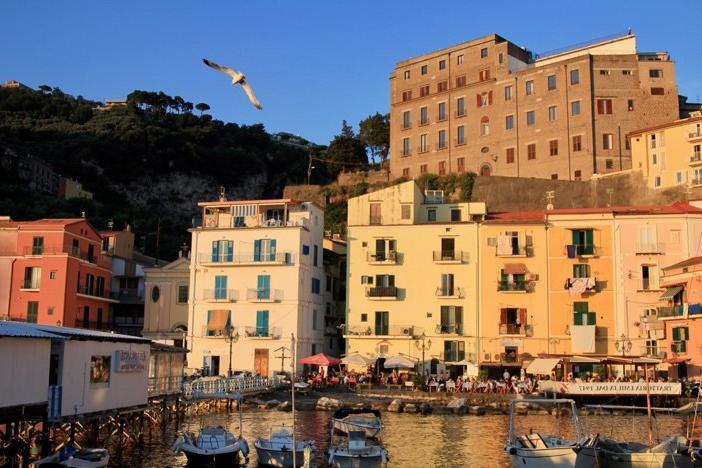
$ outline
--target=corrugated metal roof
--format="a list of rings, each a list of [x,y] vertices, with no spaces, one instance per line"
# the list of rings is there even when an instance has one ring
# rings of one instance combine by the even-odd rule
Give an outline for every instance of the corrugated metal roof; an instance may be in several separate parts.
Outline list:
[[[0,321],[0,337],[18,337],[27,338],[50,339],[57,339],[62,340],[66,339],[65,337],[44,331],[32,326],[28,326],[26,323],[9,321]]]
[[[114,341],[125,342],[150,343],[151,340],[141,337],[77,328],[55,326],[21,322],[5,321],[0,321],[0,336],[16,336],[57,339],[79,339],[101,341]]]

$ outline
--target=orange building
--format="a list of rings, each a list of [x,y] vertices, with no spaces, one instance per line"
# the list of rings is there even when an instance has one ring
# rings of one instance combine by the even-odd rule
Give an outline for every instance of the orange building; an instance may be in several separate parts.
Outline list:
[[[108,261],[101,256],[101,236],[85,219],[44,219],[35,221],[15,222],[6,217],[0,219],[0,318],[44,324],[97,329],[105,329],[109,327],[110,304],[118,302],[110,297],[111,272]]]

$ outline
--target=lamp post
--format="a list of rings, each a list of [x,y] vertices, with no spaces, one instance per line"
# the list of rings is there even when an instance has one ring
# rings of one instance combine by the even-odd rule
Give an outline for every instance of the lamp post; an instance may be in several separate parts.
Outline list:
[[[615,340],[615,348],[618,352],[621,351],[623,358],[626,354],[626,353],[631,351],[632,347],[632,343],[630,339],[626,335],[622,333],[619,339]],[[623,373],[624,375],[626,370],[625,368],[625,364],[622,364],[623,368]]]
[[[425,376],[425,352],[431,348],[432,343],[431,339],[426,339],[424,331],[420,336],[415,342],[415,344],[418,350],[421,350],[422,354],[422,378],[426,377]]]
[[[229,343],[229,358],[228,377],[232,377],[232,347],[233,343],[237,342],[239,338],[238,330],[235,334],[234,331],[234,327],[229,326],[227,329],[227,333],[225,336],[226,341]]]

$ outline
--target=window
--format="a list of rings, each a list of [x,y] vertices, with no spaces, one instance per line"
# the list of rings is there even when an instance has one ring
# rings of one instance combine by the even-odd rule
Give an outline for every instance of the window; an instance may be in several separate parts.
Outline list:
[[[503,53],[499,53],[498,56],[498,62],[499,64],[503,64],[504,60],[504,58]]]
[[[187,303],[188,299],[189,291],[189,285],[178,285],[177,294],[177,303],[181,304],[186,303]]]
[[[411,126],[411,115],[410,111],[404,111],[403,114],[403,129],[409,129]]]
[[[403,168],[402,171],[403,177],[408,178],[410,175],[409,168]]]
[[[608,150],[614,149],[613,148],[613,134],[609,133],[603,133],[602,138],[603,136],[603,149]]]
[[[683,182],[683,173],[679,171],[675,173],[675,180],[677,184],[679,184]]]
[[[32,255],[39,255],[43,254],[44,250],[44,238],[42,237],[33,237],[32,244],[32,252],[31,250]]]
[[[429,95],[430,91],[429,85],[425,85],[420,87],[420,97],[424,97]]]
[[[632,75],[632,71],[631,70],[625,69],[626,70],[622,70],[622,75],[626,76],[630,76]]]
[[[576,135],[572,137],[572,147],[574,152],[578,152],[582,150],[582,136],[580,135]]]
[[[548,109],[548,115],[549,121],[555,121],[557,118],[557,106],[549,106]]]
[[[38,316],[39,302],[35,301],[29,301],[27,304],[27,322],[30,323],[37,323]]]
[[[436,215],[436,209],[431,208],[427,210],[427,220],[430,222],[434,222],[437,220]]]
[[[581,111],[581,103],[578,99],[578,101],[572,101],[571,104],[571,114],[572,116],[576,116],[580,115]]]
[[[255,336],[262,337],[267,337],[269,334],[269,310],[260,310],[256,312],[256,323]]]
[[[319,278],[314,278],[314,276],[311,280],[311,292],[314,294],[321,294],[321,282]]]
[[[406,90],[402,92],[402,101],[408,101],[412,99],[412,91],[410,90]]]
[[[579,181],[582,179],[581,170],[575,170],[574,173],[574,180]]]
[[[220,240],[218,241],[213,241],[211,248],[211,258],[212,262],[233,262],[233,241]]]
[[[420,125],[424,125],[428,124],[428,107],[425,106],[420,108]]]
[[[227,298],[227,276],[223,275],[216,275],[215,278],[214,295],[214,299],[222,300]]]
[[[52,316],[50,315],[54,315],[55,307],[52,306],[47,308],[47,315]],[[102,310],[100,309],[99,309],[100,311]]]
[[[373,284],[373,276],[362,275],[361,278],[361,284]]]
[[[270,275],[258,275],[257,280],[256,299],[261,300],[266,300],[270,299]]]
[[[652,78],[662,78],[663,74],[662,70],[660,69],[650,69],[649,72],[649,77]]]
[[[410,79],[410,70],[405,70],[404,73],[404,79],[406,80]]]
[[[490,76],[489,69],[484,69],[479,71],[479,81],[484,81],[488,80]]]
[[[596,325],[596,313],[588,310],[588,302],[574,302],[573,305],[573,324],[577,326],[580,325]]]
[[[551,175],[551,180],[558,180],[558,174],[556,173],[552,174]]]
[[[572,232],[572,243],[575,247],[575,253],[578,255],[594,255],[593,229],[573,229]],[[570,258],[570,251],[569,256]]]
[[[380,335],[387,336],[389,333],[389,312],[385,311],[375,311],[375,335]]]
[[[369,207],[370,215],[369,224],[373,225],[377,225],[381,224],[381,203],[370,203]]]
[[[483,136],[489,135],[490,131],[489,125],[489,121],[488,117],[485,116],[481,118],[480,127],[480,135]]]
[[[446,162],[444,161],[440,161],[438,167],[438,171],[439,175],[445,175],[446,173]]]
[[[507,164],[511,164],[515,162],[515,149],[513,148],[507,148],[506,151],[506,162]]]
[[[597,113],[601,115],[607,115],[612,114],[612,100],[610,99],[597,99]]]
[[[422,65],[420,69],[420,74],[422,75],[426,75],[428,72],[428,66],[426,65]]]
[[[402,144],[403,142],[402,151],[402,156],[408,156],[411,154],[410,141],[410,137],[405,137],[407,138],[403,138]]]
[[[550,140],[549,143],[549,152],[550,156],[554,156],[558,155],[558,140]]]
[[[254,253],[253,258],[254,262],[269,262],[276,261],[277,256],[276,253],[276,247],[277,241],[274,239],[255,239],[254,242]]]
[[[556,75],[549,75],[547,78],[547,89],[550,90],[555,90],[556,88]]]
[[[479,94],[476,95],[477,101],[477,107],[484,107],[492,104],[492,91],[488,91],[490,92],[483,92]]]
[[[442,102],[438,104],[438,121],[441,121],[446,120],[447,116],[446,109],[446,103]]]
[[[444,92],[448,90],[448,81],[444,80],[437,83],[437,92],[439,93]]]
[[[661,186],[661,177],[659,176],[655,176],[654,182],[654,186],[657,188]]]
[[[460,117],[465,115],[465,97],[461,97],[456,99],[456,114],[459,118]]]
[[[655,134],[651,134],[653,135],[650,135],[650,147],[651,149],[655,149],[657,145],[656,135]]]
[[[650,91],[651,91],[651,95],[664,95],[665,93],[664,88],[660,87],[652,87]]]
[[[483,58],[487,58],[488,56],[488,48],[481,48],[480,53],[480,57]]]
[[[41,267],[25,267],[24,276],[24,280],[22,285],[22,289],[33,289],[37,290],[40,289],[41,271]]]
[[[465,127],[462,125],[457,127],[456,132],[456,145],[463,145],[466,143],[465,138]]]
[[[534,92],[534,82],[533,80],[529,80],[525,82],[525,89],[526,95],[532,95]]]
[[[302,249],[302,254],[305,255],[309,255],[310,250],[309,245],[307,245],[303,244]]]
[[[688,327],[676,327],[672,329],[672,336],[671,351],[674,353],[686,353],[686,343],[689,339],[689,331]]]
[[[457,57],[457,63],[458,65],[463,64],[464,56],[463,54],[459,54]]]
[[[605,168],[608,169],[613,169],[613,160],[611,159],[606,159],[605,164]]]
[[[532,160],[536,159],[536,144],[528,144],[527,147],[527,152],[528,160]]]
[[[462,331],[463,308],[460,306],[441,306],[440,309],[441,318],[440,329],[441,333],[461,333]],[[453,274],[441,274],[441,291],[443,296],[453,296],[455,292],[453,282]]]
[[[570,70],[570,84],[572,85],[576,85],[580,83],[579,70],[577,69],[574,69]]]
[[[535,111],[527,111],[526,116],[527,125],[530,126],[535,124]]]
[[[633,111],[634,109],[634,100],[632,99],[628,99],[627,102],[627,107],[628,111]]]
[[[444,70],[446,67],[446,60],[440,60],[439,63],[439,70]]]
[[[510,85],[504,87],[504,97],[505,101],[509,101],[512,100],[512,86]]]
[[[367,322],[367,315],[369,314],[363,313],[362,312],[360,319],[361,322]]]
[[[420,153],[424,153],[428,152],[428,135],[426,134],[421,134],[420,137],[420,146],[419,151]]]
[[[313,261],[313,266],[318,266],[319,260],[318,261],[319,253],[319,249],[318,245],[314,245],[313,248],[314,252]]]
[[[405,204],[401,206],[401,219],[407,220],[411,219],[411,205]]]
[[[610,71],[606,69],[601,69],[600,68],[599,73],[602,76],[606,76],[610,75]]]
[[[457,172],[461,173],[465,172],[465,158],[461,157],[459,158],[457,158]]]
[[[421,166],[420,164],[420,174],[426,174],[428,172],[426,164],[422,164]]]
[[[444,149],[447,147],[446,134],[446,130],[440,130],[438,133],[438,138],[437,149]]]
[[[461,210],[457,208],[452,208],[450,212],[451,220],[453,222],[460,222],[461,220]]]
[[[466,86],[466,77],[467,76],[464,75],[456,77],[456,88],[458,88]]]
[[[505,126],[506,130],[510,130],[514,128],[514,116],[512,115],[507,115],[505,119]]]
[[[49,275],[49,279],[52,280],[56,279],[57,277],[57,271],[51,271]]]

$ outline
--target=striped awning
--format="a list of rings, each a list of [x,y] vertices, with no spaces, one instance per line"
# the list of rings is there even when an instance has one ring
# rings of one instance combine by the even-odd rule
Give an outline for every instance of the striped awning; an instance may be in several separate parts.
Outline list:
[[[683,286],[671,286],[673,287],[668,287],[664,293],[660,296],[659,300],[671,300],[679,293],[683,290]]]
[[[526,373],[530,374],[543,375],[549,375],[551,372],[560,361],[560,358],[537,358],[529,364],[529,365],[526,369]]]
[[[527,270],[526,266],[522,263],[508,263],[504,265],[503,270],[504,274],[508,274],[512,275],[517,274],[526,274]]]
[[[207,327],[208,331],[219,331],[224,330],[228,327],[230,311],[228,310],[213,310],[210,311],[208,323]]]

